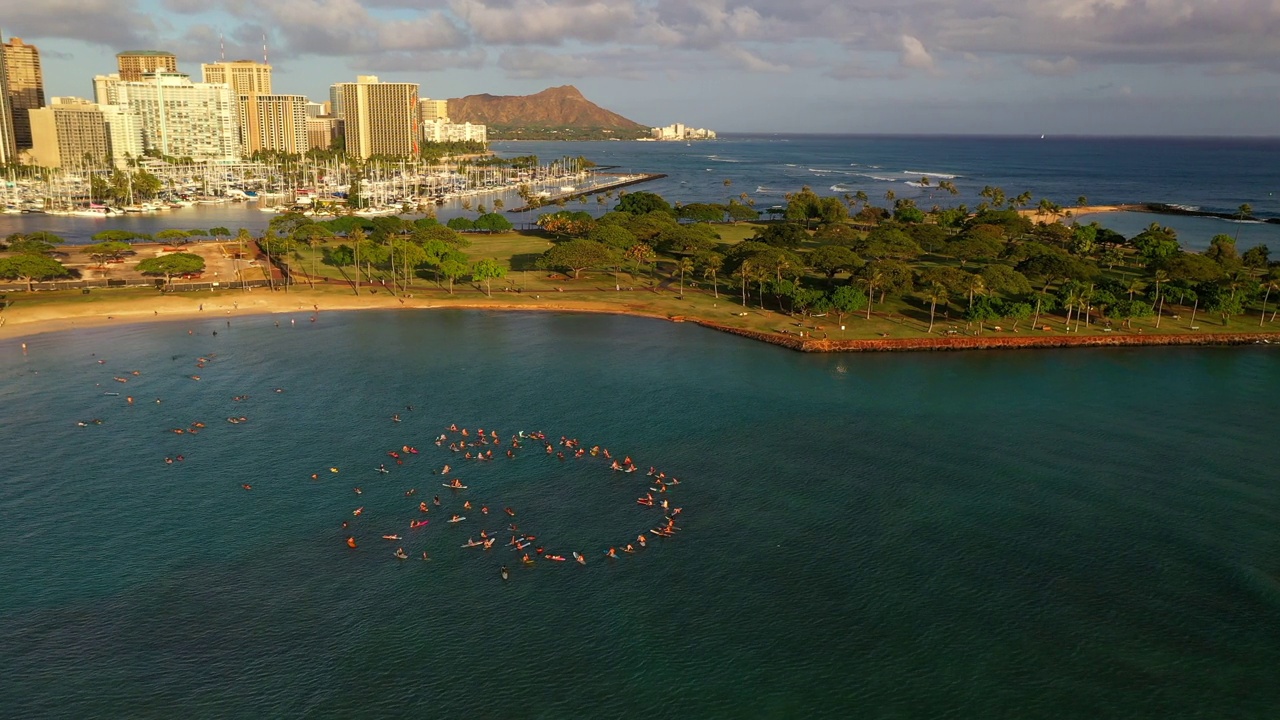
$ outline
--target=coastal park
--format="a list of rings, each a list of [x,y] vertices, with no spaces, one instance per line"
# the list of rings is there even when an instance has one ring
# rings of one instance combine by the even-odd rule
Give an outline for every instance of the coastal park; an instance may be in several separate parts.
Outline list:
[[[898,204],[893,210],[818,196],[807,189],[792,197],[782,220],[742,220],[736,204],[672,206],[653,193],[628,193],[603,217],[549,208],[526,230],[489,216],[443,225],[432,219],[338,217],[328,221],[281,214],[260,238],[227,230],[170,232],[166,242],[119,242],[113,247],[57,245],[47,236],[43,247],[67,272],[37,283],[2,270],[23,246],[21,237],[0,255],[0,277],[8,277],[0,334],[62,328],[55,318],[82,324],[202,312],[205,307],[248,312],[283,312],[321,306],[328,309],[452,307],[621,313],[693,322],[805,350],[962,348],[1043,344],[1158,344],[1182,337],[1216,343],[1228,335],[1259,342],[1273,332],[1280,275],[1262,245],[1240,253],[1228,237],[1217,237],[1208,253],[1184,252],[1171,231],[1156,224],[1131,240],[1092,225],[1069,224],[1068,214],[994,206],[964,215]],[[192,263],[167,273],[141,262],[178,256]],[[86,282],[107,287],[90,293]]]

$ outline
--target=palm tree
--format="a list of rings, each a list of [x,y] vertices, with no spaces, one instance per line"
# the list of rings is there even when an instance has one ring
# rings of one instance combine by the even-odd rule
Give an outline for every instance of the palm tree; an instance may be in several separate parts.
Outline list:
[[[694,269],[694,262],[688,257],[681,257],[677,263],[677,268],[680,274],[680,297],[684,298],[683,286],[685,274],[687,272],[692,272]]]
[[[354,256],[354,290],[357,297],[360,293],[360,248],[366,238],[364,231],[359,228],[355,228],[348,233],[348,239],[352,241]]]
[[[1132,301],[1135,294],[1145,289],[1145,284],[1140,277],[1134,276],[1126,284],[1126,291],[1129,297],[1129,300]]]
[[[1261,315],[1259,325],[1261,327],[1266,317],[1266,309],[1269,298],[1270,292],[1275,289],[1280,288],[1280,277],[1269,273],[1264,280],[1265,293],[1262,305]]]
[[[871,320],[871,315],[874,296],[874,290],[876,286],[884,277],[883,271],[873,265],[867,267],[866,279],[868,286],[867,320]]]
[[[332,237],[332,232],[323,226],[315,223],[302,226],[294,231],[294,239],[305,243],[312,250],[312,272],[308,276],[309,285],[314,290],[314,277],[317,271],[316,267],[319,254],[317,250],[325,237]]]
[[[713,295],[718,301],[718,283],[717,274],[719,267],[723,261],[723,257],[716,253],[709,253],[699,256],[699,262],[704,263],[702,274],[703,279],[710,277],[713,285]]]
[[[887,203],[892,203],[896,197],[896,193],[891,189],[885,191],[884,196]]]
[[[1069,332],[1072,314],[1076,310],[1083,295],[1083,288],[1073,283],[1067,290],[1065,297],[1063,299],[1063,305],[1066,310],[1066,318],[1064,330]]]
[[[925,291],[925,296],[930,302],[930,321],[927,333],[931,334],[934,326],[936,306],[939,302],[945,302],[947,299],[947,289],[942,283],[935,281],[931,281]]]
[[[1043,217],[1044,215],[1052,213],[1053,209],[1053,203],[1046,198],[1042,198],[1039,202],[1037,208],[1037,217]]]
[[[970,273],[965,282],[965,287],[968,297],[968,307],[972,308],[975,295],[987,295],[987,289],[985,282],[982,276],[976,273]]]
[[[1092,301],[1094,294],[1094,287],[1092,283],[1087,290],[1082,290],[1080,300],[1081,308],[1084,312],[1086,321],[1086,327],[1090,327],[1091,321],[1091,317],[1090,312]],[[1076,328],[1078,332],[1079,313],[1077,311],[1077,324]]]
[[[854,193],[854,197],[856,201],[857,201],[865,206],[869,201],[869,197],[867,193],[863,190],[859,190]]]
[[[1155,285],[1157,308],[1157,319],[1154,326],[1159,329],[1162,313],[1164,294],[1161,288],[1161,284],[1169,280],[1168,272],[1162,269],[1155,269],[1152,275]]]

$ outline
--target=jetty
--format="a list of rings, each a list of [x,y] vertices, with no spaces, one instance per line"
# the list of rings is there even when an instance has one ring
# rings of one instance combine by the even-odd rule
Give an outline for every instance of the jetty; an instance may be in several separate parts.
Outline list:
[[[652,181],[659,179],[666,178],[667,174],[655,173],[603,173],[597,172],[596,177],[614,177],[584,188],[575,188],[570,191],[559,192],[537,197],[537,202],[506,210],[509,213],[519,213],[541,208],[564,201]]]

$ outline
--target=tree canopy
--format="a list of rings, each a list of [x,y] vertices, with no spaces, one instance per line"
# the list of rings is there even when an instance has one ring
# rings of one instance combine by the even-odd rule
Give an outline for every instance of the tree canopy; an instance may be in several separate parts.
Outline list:
[[[618,254],[616,250],[593,240],[579,239],[559,244],[546,251],[539,259],[540,267],[571,273],[576,280],[584,269],[609,266],[616,261]]]
[[[172,280],[172,276],[176,274],[195,273],[203,271],[205,267],[204,257],[191,253],[178,252],[145,259],[137,264],[136,270],[145,275],[163,275],[170,284]]]

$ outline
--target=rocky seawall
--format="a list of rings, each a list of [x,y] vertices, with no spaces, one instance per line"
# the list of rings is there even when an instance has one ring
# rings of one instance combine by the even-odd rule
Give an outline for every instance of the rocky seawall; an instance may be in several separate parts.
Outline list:
[[[909,338],[905,339],[855,339],[851,340],[809,339],[732,327],[704,321],[699,324],[706,327],[803,352],[892,352],[1099,347],[1170,346],[1220,346],[1262,344],[1280,344],[1280,333],[1214,333],[1192,334],[1132,334],[1029,336],[1012,336],[996,333],[982,336]]]

